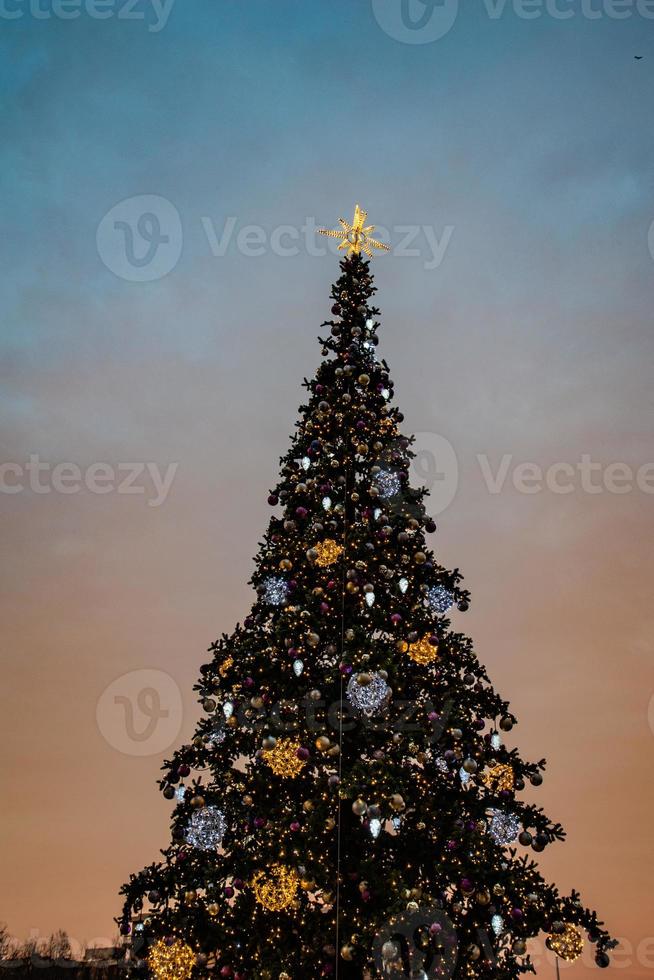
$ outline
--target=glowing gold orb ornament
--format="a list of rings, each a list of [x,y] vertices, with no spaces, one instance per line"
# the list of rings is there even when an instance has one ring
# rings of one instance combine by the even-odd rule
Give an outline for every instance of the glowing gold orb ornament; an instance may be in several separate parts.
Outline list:
[[[408,645],[407,652],[409,657],[416,663],[420,665],[427,665],[438,658],[438,647],[429,643],[429,635],[427,635],[414,643]]]
[[[584,945],[583,939],[580,930],[572,924],[566,924],[564,932],[559,934],[552,933],[548,938],[547,945],[563,960],[569,962],[573,962],[581,956]]]
[[[252,880],[252,888],[257,902],[270,911],[281,911],[291,905],[295,899],[299,886],[299,876],[295,870],[285,865],[276,863],[271,866],[268,872],[261,870],[256,872]]]
[[[348,256],[357,255],[363,252],[371,258],[373,254],[372,248],[384,251],[391,251],[389,246],[370,237],[375,229],[374,225],[365,226],[367,212],[356,203],[353,221],[351,224],[342,218],[337,219],[342,230],[318,229],[319,233],[332,238],[340,238],[339,250],[348,248]]]
[[[230,655],[224,660],[219,669],[219,673],[222,678],[225,678],[230,670],[234,663],[233,659]]]
[[[483,773],[481,777],[483,784],[492,792],[509,791],[513,789],[515,783],[513,768],[507,764],[497,763],[487,768]]]
[[[316,544],[314,549],[317,553],[316,564],[321,567],[328,567],[337,561],[343,551],[343,547],[332,539],[326,539],[322,542]]]
[[[176,940],[170,944],[164,940],[158,940],[150,950],[148,957],[148,966],[156,980],[187,980],[191,975],[196,959],[194,952],[188,945],[180,940]]]
[[[303,769],[306,761],[299,759],[297,753],[300,748],[300,743],[288,738],[282,738],[277,741],[274,747],[263,751],[263,759],[276,775],[286,778],[295,778]]]

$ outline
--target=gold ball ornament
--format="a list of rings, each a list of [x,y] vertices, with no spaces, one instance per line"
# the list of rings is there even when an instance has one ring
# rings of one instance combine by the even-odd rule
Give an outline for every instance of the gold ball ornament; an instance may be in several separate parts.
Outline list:
[[[431,644],[429,640],[429,635],[425,635],[422,639],[408,645],[407,654],[416,663],[420,665],[426,665],[438,659],[438,647]]]
[[[563,960],[569,962],[573,962],[581,956],[584,944],[580,930],[572,924],[566,924],[563,932],[559,934],[550,934],[547,941],[547,945]]]
[[[298,758],[297,753],[300,748],[300,743],[288,738],[283,738],[278,740],[274,747],[263,751],[263,759],[276,775],[286,778],[295,778],[302,770],[305,764],[304,760]]]
[[[197,957],[190,946],[180,940],[176,940],[170,945],[164,940],[158,940],[150,950],[147,960],[149,968],[156,980],[187,980],[191,975]]]
[[[257,902],[270,911],[281,911],[291,905],[295,898],[300,884],[299,876],[294,869],[282,864],[274,863],[267,872],[262,870],[255,873],[251,885]]]

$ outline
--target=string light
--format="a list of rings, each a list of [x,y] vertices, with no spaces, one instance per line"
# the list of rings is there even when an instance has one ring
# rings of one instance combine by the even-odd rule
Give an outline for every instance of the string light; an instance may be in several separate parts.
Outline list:
[[[444,614],[453,606],[454,599],[452,592],[444,586],[439,585],[428,589],[427,594],[428,601],[431,608],[435,613]]]
[[[270,577],[264,581],[264,593],[263,597],[266,602],[274,606],[279,606],[286,600],[288,593],[288,583],[284,578],[276,577]]]
[[[491,837],[498,845],[502,846],[507,845],[513,842],[519,834],[521,825],[519,818],[514,814],[505,812],[500,810],[492,810],[490,813],[491,820],[489,829],[489,833]]]
[[[196,848],[207,851],[216,849],[220,844],[227,828],[225,815],[218,807],[208,806],[194,812],[189,823],[185,837],[187,843]]]
[[[276,775],[286,778],[295,778],[303,769],[305,762],[296,755],[301,747],[299,742],[287,738],[283,738],[278,740],[274,747],[263,751],[263,757],[266,763]]]
[[[388,499],[393,497],[398,494],[401,488],[401,480],[397,473],[383,470],[375,476],[375,484],[379,491],[379,496],[383,499]]]
[[[563,960],[569,962],[573,962],[581,956],[584,944],[581,933],[577,927],[569,923],[565,925],[564,930],[561,934],[551,933],[547,942],[548,946]]]
[[[409,644],[407,652],[409,657],[415,662],[421,665],[426,665],[432,662],[438,658],[438,647],[432,644],[428,635],[414,643]]]
[[[295,870],[284,865],[276,863],[271,866],[268,873],[262,870],[257,871],[252,880],[252,887],[256,900],[265,908],[270,911],[280,911],[291,905],[294,900],[299,887],[299,876]]]
[[[513,769],[510,765],[501,763],[496,763],[483,772],[481,776],[482,781],[487,788],[493,792],[508,791],[513,790],[515,781]]]
[[[332,539],[326,539],[314,546],[317,556],[315,560],[317,565],[321,567],[327,567],[337,561],[343,551],[343,547]]]
[[[390,693],[390,689],[384,678],[378,673],[362,673],[351,676],[347,689],[347,697],[354,708],[367,713],[373,713],[381,707]]]
[[[170,943],[165,940],[158,940],[148,953],[148,965],[156,980],[187,980],[191,975],[196,959],[195,955],[191,947],[179,940]]]

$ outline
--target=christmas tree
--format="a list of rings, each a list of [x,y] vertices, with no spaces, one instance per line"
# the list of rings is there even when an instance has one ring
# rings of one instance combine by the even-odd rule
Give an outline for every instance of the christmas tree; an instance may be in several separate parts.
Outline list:
[[[459,571],[441,567],[426,541],[436,529],[425,508],[426,490],[409,485],[412,438],[402,435],[388,365],[377,357],[379,317],[368,257],[379,244],[358,207],[352,225],[341,219],[340,246],[349,250],[332,291],[331,319],[323,323],[322,360],[314,379],[303,383],[309,394],[269,503],[274,510],[251,577],[257,599],[242,625],[213,644],[196,687],[203,711],[191,744],[181,747],[163,767],[162,794],[175,802],[171,841],[160,862],[133,876],[124,888],[123,934],[131,933],[135,968],[165,980],[207,975],[274,980],[380,977],[513,978],[533,970],[526,942],[545,931],[548,945],[565,961],[579,957],[586,934],[601,968],[615,943],[575,892],[565,898],[541,877],[532,855],[565,835],[540,809],[518,799],[526,784],[540,786],[545,762],[527,762],[504,742],[516,721],[507,703],[496,693],[469,640],[452,625],[470,604]]]

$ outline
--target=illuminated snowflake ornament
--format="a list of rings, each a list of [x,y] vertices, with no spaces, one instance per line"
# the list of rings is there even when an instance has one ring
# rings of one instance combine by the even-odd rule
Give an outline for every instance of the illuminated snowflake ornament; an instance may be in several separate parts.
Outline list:
[[[379,496],[383,499],[388,499],[393,497],[398,494],[401,488],[401,479],[397,473],[391,471],[381,470],[375,477],[375,484],[379,491]]]
[[[433,611],[439,614],[444,614],[450,609],[454,602],[454,598],[452,592],[442,585],[432,587],[428,590],[427,595],[429,605]]]
[[[186,832],[185,838],[187,843],[196,848],[207,851],[213,850],[219,846],[227,828],[225,815],[218,807],[210,806],[198,810],[193,813]]]
[[[505,812],[500,810],[494,810],[490,812],[491,819],[489,829],[489,834],[497,845],[504,846],[510,844],[515,840],[520,832],[521,826],[519,818],[514,814]]]
[[[380,674],[372,672],[368,673],[353,674],[348,684],[347,691],[348,700],[355,709],[371,714],[378,710],[384,703],[390,693],[390,689],[384,678]]]
[[[288,583],[284,578],[276,577],[269,577],[264,582],[264,590],[263,597],[266,602],[274,606],[279,606],[287,599],[288,593]]]

